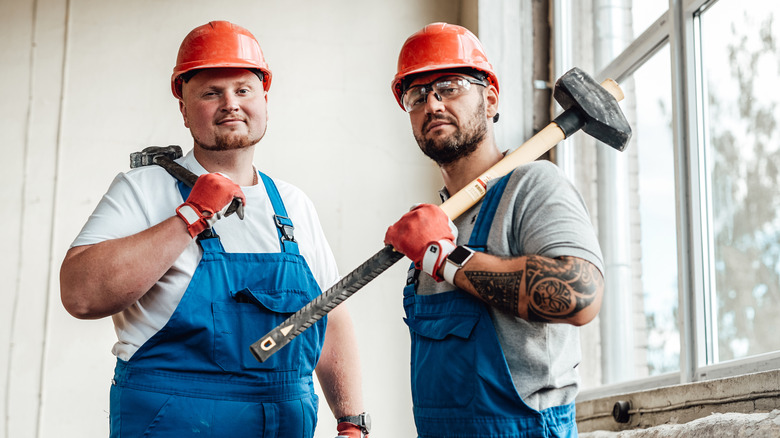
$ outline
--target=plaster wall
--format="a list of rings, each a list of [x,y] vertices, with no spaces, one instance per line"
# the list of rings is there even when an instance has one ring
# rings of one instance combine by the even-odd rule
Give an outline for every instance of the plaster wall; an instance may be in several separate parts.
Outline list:
[[[251,30],[260,42],[274,75],[269,97],[270,127],[256,150],[255,163],[263,172],[301,187],[314,202],[343,275],[382,248],[385,229],[416,202],[436,202],[441,180],[437,168],[417,150],[406,114],[399,109],[389,90],[399,50],[407,36],[432,21],[459,22],[461,2],[437,0],[360,1],[356,0],[312,1],[237,0],[232,2],[181,1],[23,0],[0,3],[0,79],[7,93],[0,103],[0,133],[4,170],[0,175],[0,201],[5,209],[5,246],[0,275],[4,280],[0,310],[0,437],[73,437],[108,435],[108,392],[115,362],[110,350],[115,338],[110,319],[80,321],[66,314],[59,300],[58,270],[66,250],[116,174],[128,169],[130,153],[151,145],[180,144],[186,152],[192,144],[168,84],[179,43],[190,29],[214,19],[230,20]],[[347,301],[357,328],[367,409],[373,414],[377,436],[414,436],[409,388],[408,333],[402,319],[401,293],[407,262],[400,262]],[[336,425],[322,397],[317,437],[333,437]]]

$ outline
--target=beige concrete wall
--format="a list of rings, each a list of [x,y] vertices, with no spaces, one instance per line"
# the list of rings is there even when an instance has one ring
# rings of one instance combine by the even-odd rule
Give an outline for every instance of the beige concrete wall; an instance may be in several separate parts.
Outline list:
[[[385,228],[416,202],[436,202],[435,192],[441,183],[437,169],[418,152],[405,117],[388,90],[399,48],[407,36],[431,21],[458,21],[461,4],[449,0],[313,1],[237,0],[233,2],[182,1],[24,0],[0,3],[0,78],[6,94],[0,102],[0,129],[4,171],[0,175],[6,249],[0,267],[3,283],[0,325],[0,437],[90,437],[107,435],[108,390],[114,362],[110,350],[115,338],[110,320],[79,321],[66,314],[59,301],[58,272],[64,253],[114,176],[128,168],[128,155],[149,145],[179,144],[187,151],[192,145],[169,89],[169,79],[179,42],[190,29],[213,19],[228,19],[249,28],[258,37],[274,75],[269,97],[270,120],[267,136],[258,147],[255,160],[262,171],[300,186],[314,201],[343,274],[351,271],[381,247]],[[376,436],[414,436],[408,373],[408,334],[403,322],[400,292],[407,262],[401,262],[363,289],[348,302],[358,329],[367,408],[374,416]],[[332,437],[335,425],[323,400],[317,437]]]

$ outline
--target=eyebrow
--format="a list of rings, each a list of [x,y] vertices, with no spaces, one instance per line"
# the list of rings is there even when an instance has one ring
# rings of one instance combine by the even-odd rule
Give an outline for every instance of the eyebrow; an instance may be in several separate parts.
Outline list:
[[[203,90],[220,91],[229,88],[245,88],[243,87],[254,89],[254,87],[251,81],[245,80],[240,80],[238,81],[229,83],[225,86],[222,86],[211,84],[205,86]]]
[[[447,81],[451,81],[454,79],[466,79],[462,76],[457,74],[453,74],[451,75],[447,75],[439,77],[437,79],[424,83],[408,86],[409,89],[417,87],[429,86],[441,82]]]

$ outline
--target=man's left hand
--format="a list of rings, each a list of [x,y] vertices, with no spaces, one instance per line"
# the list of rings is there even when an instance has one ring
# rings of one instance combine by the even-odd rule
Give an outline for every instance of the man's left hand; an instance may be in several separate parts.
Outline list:
[[[335,438],[367,438],[370,436],[367,434],[363,435],[361,428],[354,424],[347,422],[342,422],[337,425],[338,436]]]

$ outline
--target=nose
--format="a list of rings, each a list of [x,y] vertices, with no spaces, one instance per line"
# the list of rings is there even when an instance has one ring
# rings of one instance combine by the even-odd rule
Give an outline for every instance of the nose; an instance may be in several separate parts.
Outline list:
[[[431,89],[426,96],[425,105],[425,109],[426,113],[432,113],[444,110],[444,106],[442,102],[442,97],[435,91]],[[433,93],[433,100],[431,97],[431,93]]]
[[[225,93],[224,96],[222,106],[222,111],[229,112],[234,112],[239,110],[238,98],[230,93]]]

